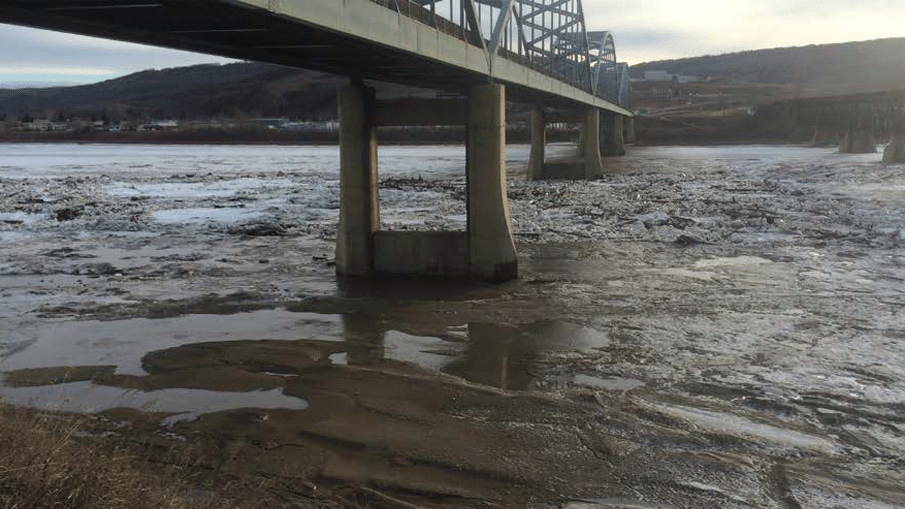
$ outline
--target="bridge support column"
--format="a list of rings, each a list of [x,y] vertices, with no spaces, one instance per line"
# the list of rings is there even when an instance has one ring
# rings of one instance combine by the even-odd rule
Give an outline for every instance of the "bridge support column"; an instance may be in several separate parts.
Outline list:
[[[628,144],[636,142],[635,123],[635,117],[625,117],[623,123],[623,134],[624,142]]]
[[[811,145],[816,147],[837,145],[839,143],[838,134],[835,129],[822,127],[816,127],[811,141]]]
[[[600,113],[598,109],[593,108],[586,111],[582,131],[584,168],[586,179],[592,179],[601,177],[604,173],[600,150],[600,144],[595,141],[600,139]]]
[[[485,84],[473,86],[467,99],[406,99],[391,101],[377,101],[373,90],[353,83],[339,91],[341,174],[341,202],[336,254],[338,276],[371,276],[397,278],[426,277],[472,278],[499,282],[516,278],[518,273],[514,239],[511,232],[506,189],[505,153],[505,88],[499,85]],[[467,192],[467,231],[380,231],[379,201],[377,171],[377,126],[408,126],[465,125],[467,129],[466,164]]]
[[[542,109],[536,105],[531,114],[531,148],[528,166],[528,176],[529,180],[541,180],[543,177],[543,171],[545,156],[546,132]]]
[[[505,87],[497,84],[480,84],[472,87],[468,97],[467,160],[466,174],[468,197],[467,201],[469,270],[474,278],[496,281],[503,281],[516,278],[518,273],[515,245],[511,231],[506,186],[505,155]]]
[[[604,115],[602,122],[600,151],[603,156],[621,156],[626,154],[625,143],[623,135],[623,116],[615,113],[609,113]]]
[[[375,91],[362,85],[350,84],[340,90],[338,95],[340,130],[340,212],[336,251],[336,270],[338,275],[353,276],[368,276],[373,274],[374,260],[373,236],[380,226],[377,172],[377,147],[375,115]]]
[[[876,145],[873,135],[870,131],[861,129],[847,131],[840,142],[839,153],[851,153],[855,154],[864,153],[872,153],[876,152]]]
[[[531,180],[549,179],[554,180],[573,180],[596,179],[605,173],[600,151],[601,141],[601,112],[594,107],[583,111],[572,111],[544,112],[538,109],[532,114],[532,148],[528,174]],[[569,157],[561,157],[553,161],[545,162],[542,143],[545,139],[543,131],[547,124],[577,125],[579,134],[576,155]]]
[[[894,133],[891,138],[889,145],[885,148],[882,161],[884,165],[895,164],[905,164],[905,133]]]

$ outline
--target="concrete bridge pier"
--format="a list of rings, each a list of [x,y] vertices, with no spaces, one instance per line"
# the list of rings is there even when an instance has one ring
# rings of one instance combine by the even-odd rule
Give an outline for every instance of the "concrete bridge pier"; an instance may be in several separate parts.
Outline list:
[[[599,178],[604,173],[599,144],[588,140],[600,140],[600,111],[595,108],[589,108],[582,115],[571,112],[544,113],[540,107],[535,107],[531,117],[531,151],[528,166],[528,176],[530,180],[557,179],[568,179],[575,180]],[[575,158],[549,162],[545,162],[546,125],[552,123],[577,124],[580,128],[577,154]]]
[[[876,152],[876,143],[871,131],[864,129],[853,129],[845,132],[839,144],[839,153],[849,153],[853,154],[872,153]]]
[[[883,165],[896,164],[905,164],[905,116],[900,108],[895,116],[890,122],[892,134],[889,143],[884,151],[882,161]]]
[[[482,84],[471,86],[468,101],[467,148],[467,162],[466,171],[468,198],[468,225],[467,236],[470,274],[477,279],[499,281],[515,279],[518,275],[517,257],[508,206],[505,159],[505,86],[496,84]]]
[[[473,86],[466,99],[407,99],[392,101],[377,101],[374,90],[359,84],[350,84],[339,91],[340,147],[340,217],[336,250],[336,271],[339,276],[368,277],[446,277],[501,281],[513,279],[518,275],[517,256],[511,231],[506,190],[505,155],[505,89],[502,85],[482,84]],[[438,125],[465,125],[467,129],[467,230],[446,232],[426,231],[380,231],[380,224],[377,167],[377,126],[434,126]]]
[[[885,148],[882,161],[883,165],[896,164],[905,164],[905,133],[899,132],[892,135],[889,145]]]
[[[601,177],[604,173],[599,143],[594,142],[600,139],[600,113],[598,109],[593,108],[586,111],[582,131],[584,168],[585,172],[585,178],[589,180]]]
[[[530,138],[531,146],[528,165],[528,174],[529,180],[535,181],[544,179],[545,146],[546,142],[546,126],[544,119],[542,108],[536,105],[531,112],[531,136]]]
[[[376,95],[374,89],[357,84],[351,84],[339,90],[338,99],[340,151],[340,212],[336,253],[336,269],[338,274],[349,276],[371,276],[374,271],[374,250],[373,237],[380,225],[377,168],[377,126],[375,121]]]
[[[626,154],[625,139],[623,134],[624,116],[614,113],[605,113],[601,121],[600,153],[604,156],[622,156]]]
[[[814,133],[811,140],[811,145],[816,147],[823,146],[830,146],[839,144],[839,137],[836,129],[818,126],[814,128]]]
[[[623,138],[625,143],[628,144],[634,143],[636,140],[635,125],[635,117],[625,117],[623,121]]]

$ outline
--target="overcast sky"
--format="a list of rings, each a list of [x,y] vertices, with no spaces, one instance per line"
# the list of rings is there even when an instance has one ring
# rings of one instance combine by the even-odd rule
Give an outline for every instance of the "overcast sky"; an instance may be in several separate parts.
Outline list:
[[[589,30],[610,30],[614,32],[619,60],[631,63],[772,47],[841,42],[905,36],[905,0],[760,0],[745,2],[734,0],[641,0],[583,0]],[[95,82],[150,68],[162,68],[209,62],[227,62],[220,58],[4,25],[0,25],[0,81],[42,81]]]

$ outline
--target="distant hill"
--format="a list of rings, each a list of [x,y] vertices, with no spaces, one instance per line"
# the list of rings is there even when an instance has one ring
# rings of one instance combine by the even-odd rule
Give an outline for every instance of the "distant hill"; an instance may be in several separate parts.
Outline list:
[[[720,80],[750,83],[815,85],[822,89],[844,92],[864,92],[905,88],[905,37],[870,41],[771,49],[645,63],[632,66],[633,77],[640,78],[646,70],[663,70],[674,74],[707,77]]]
[[[78,116],[83,119],[191,119],[229,117],[285,117],[308,120],[336,118],[336,89],[347,79],[315,72],[259,63],[235,63],[224,65],[212,64],[141,72],[96,84],[68,87],[16,89],[0,89],[0,119],[19,120],[27,113],[30,117],[53,119],[62,112],[64,117]],[[645,70],[664,70],[674,74],[705,76],[729,83],[749,83],[764,87],[778,87],[792,95],[827,95],[836,93],[865,92],[905,88],[905,38],[763,50],[640,64],[632,67],[635,76],[640,77]],[[420,94],[404,87],[381,88],[383,94]],[[720,100],[725,104],[728,92],[723,91]]]
[[[224,65],[212,64],[141,72],[95,84],[71,87],[0,90],[0,115],[14,120],[28,113],[33,116],[50,118],[60,112],[67,116],[77,115],[83,118],[100,118],[105,115],[111,119],[132,118],[206,118],[243,116],[256,117],[285,117],[315,119],[335,116],[336,105],[335,94],[340,78],[315,72],[259,63],[237,63]]]

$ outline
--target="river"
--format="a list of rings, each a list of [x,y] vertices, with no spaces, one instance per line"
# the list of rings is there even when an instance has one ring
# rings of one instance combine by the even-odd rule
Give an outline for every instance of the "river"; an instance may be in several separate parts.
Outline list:
[[[234,455],[209,461],[247,475],[297,478],[287,470],[306,471],[308,483],[370,485],[412,502],[466,508],[482,502],[501,507],[902,507],[905,464],[905,167],[881,167],[878,154],[838,155],[832,149],[789,146],[637,147],[627,157],[604,160],[609,174],[595,182],[526,182],[527,146],[507,146],[510,208],[520,256],[520,280],[504,284],[336,281],[332,262],[338,210],[338,150],[333,147],[0,144],[0,371],[6,373],[0,396],[5,403],[96,415],[112,429],[152,419],[148,442],[193,440],[212,449],[228,443]],[[463,229],[465,225],[463,147],[380,147],[381,217],[384,229]],[[562,156],[571,148],[560,144],[551,151]]]

